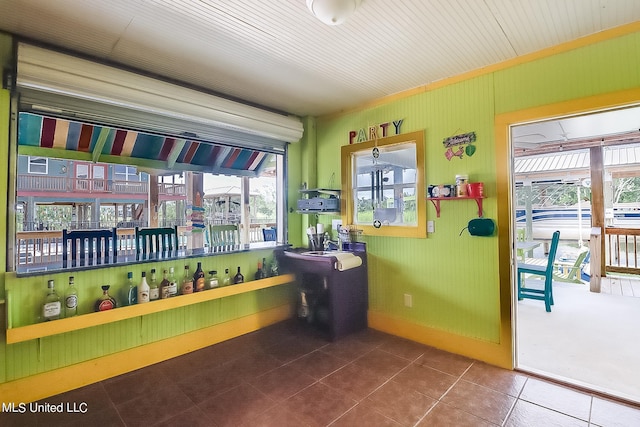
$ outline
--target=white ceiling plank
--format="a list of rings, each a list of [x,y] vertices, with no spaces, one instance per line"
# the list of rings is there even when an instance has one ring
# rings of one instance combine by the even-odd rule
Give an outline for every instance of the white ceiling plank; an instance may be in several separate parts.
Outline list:
[[[0,3],[0,29],[169,78],[252,103],[298,115],[321,115],[350,108],[392,94],[457,75],[617,26],[640,20],[640,0],[487,0],[479,1],[457,0],[364,0],[353,16],[341,26],[327,26],[312,16],[303,0],[282,0],[269,2],[262,0],[109,0],[5,0]]]

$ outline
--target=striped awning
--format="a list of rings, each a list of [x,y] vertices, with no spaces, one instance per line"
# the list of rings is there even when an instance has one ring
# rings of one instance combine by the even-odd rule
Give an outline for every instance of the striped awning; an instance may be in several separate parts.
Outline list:
[[[122,163],[141,164],[150,168],[169,170],[173,169],[244,175],[257,175],[270,161],[270,153],[244,148],[232,147],[206,142],[164,136],[79,122],[22,112],[19,116],[18,127],[18,142],[19,150],[24,147],[37,147],[41,149],[52,149],[50,153],[38,150],[39,156],[60,157],[65,153],[55,153],[53,150],[62,150],[86,153],[95,161],[113,162],[114,157],[122,157]],[[135,162],[131,159],[143,160]]]

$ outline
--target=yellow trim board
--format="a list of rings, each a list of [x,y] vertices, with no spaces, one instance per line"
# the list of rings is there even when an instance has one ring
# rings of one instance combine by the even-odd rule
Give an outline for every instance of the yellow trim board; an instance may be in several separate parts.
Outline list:
[[[335,112],[320,116],[321,119],[334,119],[349,114],[384,105],[419,94],[499,71],[522,64],[594,44],[600,42],[625,36],[640,31],[640,21],[635,22],[592,34],[531,53],[519,56],[491,65],[429,83],[367,102],[356,107]]]
[[[214,344],[252,332],[278,322],[291,318],[294,308],[292,304],[287,304],[227,322],[202,329],[95,359],[5,383],[0,384],[0,394],[3,402],[28,403],[62,393],[129,372],[209,346]]]
[[[384,332],[447,351],[479,360],[507,369],[513,369],[511,357],[511,349],[510,345],[489,342],[454,334],[422,325],[374,311],[368,311],[368,317],[369,327]]]
[[[632,89],[597,95],[501,114],[495,117],[495,138],[497,174],[496,181],[497,186],[496,199],[498,224],[506,231],[498,234],[498,255],[500,298],[500,331],[502,345],[512,353],[513,343],[513,329],[512,308],[516,303],[514,296],[515,292],[513,264],[512,242],[513,236],[513,210],[511,197],[512,177],[512,154],[510,140],[510,126],[517,124],[532,122],[617,108],[622,108],[640,103],[640,87]]]

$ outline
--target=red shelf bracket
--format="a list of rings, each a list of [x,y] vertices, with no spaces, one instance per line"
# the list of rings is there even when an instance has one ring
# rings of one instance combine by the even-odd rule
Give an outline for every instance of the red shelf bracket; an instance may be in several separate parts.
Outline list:
[[[437,217],[440,218],[440,201],[445,200],[445,201],[462,200],[468,200],[472,199],[476,201],[478,208],[478,217],[482,217],[483,213],[483,201],[482,201],[484,197],[472,197],[462,196],[460,197],[434,198],[427,198],[427,200],[431,201],[436,211]]]

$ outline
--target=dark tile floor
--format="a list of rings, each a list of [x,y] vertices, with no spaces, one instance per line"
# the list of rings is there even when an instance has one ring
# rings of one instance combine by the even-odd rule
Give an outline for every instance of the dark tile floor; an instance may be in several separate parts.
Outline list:
[[[474,426],[640,426],[640,408],[621,404],[515,372],[500,369],[480,362],[371,330],[349,336],[331,344],[314,335],[313,331],[294,321],[286,321],[244,336],[130,373],[44,400],[51,404],[70,402],[72,408],[87,408],[86,413],[36,414],[0,414],[0,425],[49,426],[266,426]]]

